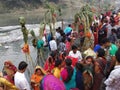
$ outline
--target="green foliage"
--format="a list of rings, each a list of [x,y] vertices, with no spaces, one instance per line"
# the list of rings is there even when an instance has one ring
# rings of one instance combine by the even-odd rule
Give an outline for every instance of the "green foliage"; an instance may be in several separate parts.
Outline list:
[[[51,33],[54,35],[55,35],[55,23],[57,19],[57,17],[62,15],[62,12],[60,7],[59,7],[55,4],[46,2],[46,6],[48,10],[46,12],[44,16],[44,24],[48,24],[50,28]],[[53,28],[52,26],[53,24]],[[51,26],[51,24],[52,24],[52,25]]]
[[[23,38],[26,45],[27,44],[28,38],[28,31],[26,27],[24,25],[23,27],[22,25],[21,30],[23,34]]]
[[[81,23],[82,23],[84,27],[84,31],[85,39],[83,43],[83,46],[81,46],[83,50],[85,50],[89,47],[91,47],[87,44],[89,43],[92,43],[93,45],[92,41],[94,40],[90,39],[93,37],[90,38],[85,35],[88,33],[90,33],[92,36],[92,33],[90,31],[90,25],[92,24],[93,20],[93,16],[94,14],[91,7],[87,4],[81,8],[79,12],[75,14],[74,19],[74,21],[76,25],[74,26],[76,26]]]
[[[83,6],[80,10],[78,14],[77,12],[74,17],[75,22],[74,20],[75,23],[80,22],[81,23],[82,22],[84,24],[85,32],[89,30],[88,29],[92,23],[93,19],[93,12],[91,7],[87,4],[88,5]],[[87,30],[86,31],[86,29],[87,29]]]
[[[27,44],[28,38],[28,33],[29,33],[26,27],[25,26],[25,18],[23,17],[19,17],[19,22],[21,25],[21,30],[23,34],[23,38],[26,45]]]
[[[36,36],[33,30],[30,31],[32,32],[30,32],[33,37],[36,38]]]
[[[25,25],[25,18],[23,17],[19,17],[19,22],[22,26]]]

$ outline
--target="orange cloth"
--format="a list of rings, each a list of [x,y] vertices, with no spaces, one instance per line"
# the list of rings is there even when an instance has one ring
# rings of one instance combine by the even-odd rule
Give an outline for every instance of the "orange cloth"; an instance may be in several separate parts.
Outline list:
[[[23,45],[22,49],[24,53],[28,53],[29,55],[30,51],[29,46],[28,44],[24,44],[24,47]]]
[[[40,84],[41,79],[42,81],[43,76],[39,76],[35,74],[34,73],[31,77],[31,82],[34,83],[33,89],[36,90],[41,90],[39,88],[41,87],[39,86]]]

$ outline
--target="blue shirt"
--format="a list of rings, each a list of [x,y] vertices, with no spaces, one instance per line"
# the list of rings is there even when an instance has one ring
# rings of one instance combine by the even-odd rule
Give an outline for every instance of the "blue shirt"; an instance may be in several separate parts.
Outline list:
[[[94,51],[97,52],[101,47],[98,43],[94,48]]]
[[[64,33],[67,34],[71,32],[72,30],[72,28],[71,27],[67,27],[64,29]]]

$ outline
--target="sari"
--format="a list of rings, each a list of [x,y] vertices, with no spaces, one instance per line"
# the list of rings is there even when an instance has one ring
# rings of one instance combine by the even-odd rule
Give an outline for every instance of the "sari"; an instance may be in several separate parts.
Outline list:
[[[31,82],[34,83],[33,90],[41,90],[39,88],[39,84],[43,77],[44,76],[38,76],[40,75],[33,74],[31,77]]]
[[[16,86],[11,83],[4,78],[0,77],[0,88],[1,86],[3,90],[19,90]]]
[[[52,71],[54,68],[54,62],[51,63],[47,60],[44,65],[44,70],[49,73],[52,73]]]
[[[61,75],[60,74],[61,70],[57,67],[56,66],[53,70],[53,75],[59,79],[60,79]]]
[[[31,83],[33,90],[40,90],[39,86],[40,88],[40,83],[42,79],[46,73],[45,72],[42,68],[43,67],[37,66],[36,65],[35,72],[36,70],[36,69],[40,69],[43,74],[44,75],[37,75],[36,73],[32,74],[31,79]]]
[[[46,75],[43,79],[41,83],[42,90],[66,90],[63,82],[59,79],[52,75]]]
[[[76,69],[74,67],[73,72],[73,74],[71,78],[68,82],[66,82],[64,81],[68,78],[68,74],[67,69],[64,68],[61,72],[61,78],[64,82],[65,88],[66,86],[66,90],[70,90],[74,88],[76,88]]]

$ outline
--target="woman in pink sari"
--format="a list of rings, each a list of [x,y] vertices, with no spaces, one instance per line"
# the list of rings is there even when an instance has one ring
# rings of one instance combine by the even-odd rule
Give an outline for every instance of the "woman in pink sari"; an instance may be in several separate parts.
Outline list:
[[[40,90],[66,90],[63,82],[59,79],[52,75],[46,75],[43,79],[41,83],[41,85]]]

